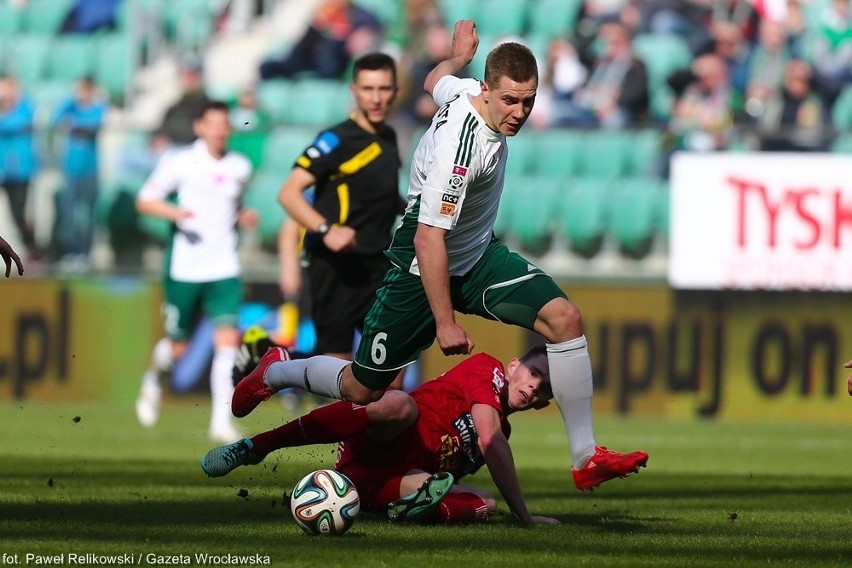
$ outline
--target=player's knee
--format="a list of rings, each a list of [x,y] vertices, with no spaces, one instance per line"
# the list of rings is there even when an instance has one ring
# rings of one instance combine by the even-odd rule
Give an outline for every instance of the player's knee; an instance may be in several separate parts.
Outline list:
[[[398,424],[403,428],[407,427],[414,423],[418,416],[418,410],[416,404],[410,395],[402,391],[387,391],[379,400],[368,405],[367,412],[371,420],[385,422],[393,422]]]
[[[582,316],[578,306],[563,298],[557,298],[546,304],[539,312],[535,325],[536,331],[545,337],[549,342],[557,343],[573,339],[582,335]]]

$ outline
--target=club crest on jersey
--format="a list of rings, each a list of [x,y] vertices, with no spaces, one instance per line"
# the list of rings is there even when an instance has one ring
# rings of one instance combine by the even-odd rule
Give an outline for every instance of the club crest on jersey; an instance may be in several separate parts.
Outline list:
[[[506,384],[504,375],[502,371],[496,366],[493,370],[492,385],[493,383],[494,392],[498,394],[503,390]]]

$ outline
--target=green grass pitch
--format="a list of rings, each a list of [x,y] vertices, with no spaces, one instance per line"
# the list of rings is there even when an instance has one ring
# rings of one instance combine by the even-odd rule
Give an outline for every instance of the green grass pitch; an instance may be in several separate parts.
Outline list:
[[[65,566],[123,561],[138,566],[178,561],[191,565],[246,565],[267,559],[274,566],[461,566],[764,566],[768,565],[845,566],[852,564],[852,427],[788,423],[737,423],[596,417],[597,442],[618,450],[647,449],[650,465],[637,476],[611,481],[590,494],[578,493],[569,480],[567,446],[560,417],[550,410],[514,416],[512,443],[524,493],[533,513],[560,518],[559,527],[524,527],[513,523],[505,510],[482,526],[396,526],[377,516],[361,514],[348,534],[340,537],[309,537],[294,524],[282,497],[306,472],[333,464],[333,445],[282,451],[259,466],[241,468],[225,478],[209,479],[200,471],[199,459],[213,445],[205,439],[207,400],[170,400],[157,427],[148,431],[137,425],[130,405],[0,402],[0,556],[3,565],[33,566],[59,555]],[[286,413],[273,399],[242,422],[251,434],[279,424]],[[494,490],[486,469],[465,481]]]

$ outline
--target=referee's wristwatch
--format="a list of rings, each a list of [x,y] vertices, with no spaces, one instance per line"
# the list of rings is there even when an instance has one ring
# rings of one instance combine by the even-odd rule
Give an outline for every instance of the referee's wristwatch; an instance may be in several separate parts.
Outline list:
[[[318,227],[316,231],[316,233],[320,235],[321,237],[328,233],[330,229],[330,225],[327,221],[323,221]]]

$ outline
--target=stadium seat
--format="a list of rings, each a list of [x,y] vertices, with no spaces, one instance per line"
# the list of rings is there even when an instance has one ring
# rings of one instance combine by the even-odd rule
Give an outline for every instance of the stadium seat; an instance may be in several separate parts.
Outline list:
[[[576,174],[579,170],[579,163],[583,132],[571,129],[554,129],[535,133],[535,142],[534,165],[533,170],[535,174],[554,177],[566,177]],[[527,136],[531,133],[521,133],[520,136]]]
[[[163,6],[162,20],[167,36],[171,38],[181,51],[196,52],[206,46],[214,31],[214,19],[213,4],[208,0],[182,0],[165,2]]]
[[[301,129],[289,127],[276,127],[268,134],[264,143],[262,159],[263,169],[268,172],[276,172],[279,177],[278,184],[282,183],[292,167],[296,159],[315,139],[317,132],[313,130]]]
[[[298,126],[307,126],[319,128],[329,126],[345,120],[352,104],[348,83],[342,81],[307,78],[297,80],[291,91],[289,103],[292,113],[288,117],[287,122]]]
[[[840,134],[832,143],[830,148],[832,153],[843,153],[852,154],[852,132],[846,132]]]
[[[521,135],[512,137],[507,139],[509,159],[506,162],[506,175],[523,175],[532,174],[535,167],[536,139],[534,131],[524,132]]]
[[[559,229],[568,240],[570,249],[579,255],[588,258],[595,256],[600,250],[604,241],[607,229],[606,210],[611,180],[596,178],[575,177],[560,181],[558,217]]]
[[[71,7],[72,0],[28,0],[24,9],[23,20],[23,29],[26,33],[39,34],[47,36],[53,36],[58,32],[64,21]]]
[[[512,36],[519,36],[524,33],[526,25],[527,8],[528,0],[486,0],[480,4],[476,20],[477,29],[483,33],[499,37]]]
[[[287,79],[274,79],[261,81],[257,86],[256,94],[259,109],[267,113],[274,124],[284,124],[289,118],[289,113],[292,107],[289,103],[292,90],[295,83]]]
[[[525,176],[507,179],[504,192],[511,192],[509,201],[513,212],[509,215],[509,231],[524,249],[542,255],[549,247],[553,233],[553,225],[557,218],[556,212],[560,197],[559,192],[562,186],[556,179],[541,176],[535,177]]]
[[[668,239],[670,226],[670,190],[668,182],[664,181],[659,181],[656,196],[657,204],[655,209],[656,223],[658,234],[664,239]]]
[[[666,84],[667,77],[676,70],[689,68],[693,57],[686,40],[678,36],[670,34],[666,35],[656,34],[641,34],[634,37],[632,44],[636,56],[645,63],[649,77],[651,91]]]
[[[48,36],[32,34],[19,34],[11,39],[7,53],[8,57],[7,71],[15,75],[26,91],[33,83],[44,78],[46,72],[52,38]]]
[[[56,111],[60,103],[73,94],[73,83],[65,81],[56,81],[42,80],[31,84],[28,90],[35,106],[35,116],[34,118],[37,128],[48,125]]]
[[[635,131],[630,134],[629,146],[626,153],[625,176],[654,177],[659,169],[659,162],[661,158],[661,132],[652,128],[646,128]]]
[[[461,19],[472,19],[476,21],[479,15],[479,7],[482,0],[438,0],[444,17],[444,21],[449,30],[452,31],[456,22]],[[480,46],[484,45],[480,41]]]
[[[628,131],[591,130],[582,133],[579,145],[579,173],[583,176],[611,179],[619,177],[624,173],[628,165],[629,155],[632,151],[631,144],[631,135]]]
[[[96,82],[109,96],[113,102],[124,102],[132,85],[133,74],[138,66],[137,56],[131,35],[120,33],[102,35],[97,38],[97,50],[94,65],[94,77]]]
[[[265,169],[258,172],[251,181],[244,197],[243,204],[248,207],[258,212],[259,218],[258,230],[262,245],[270,247],[277,247],[278,234],[281,226],[286,217],[284,209],[278,204],[277,197],[283,179],[278,172]]]
[[[655,180],[636,178],[623,178],[613,181],[609,193],[607,214],[608,224],[608,234],[614,237],[622,253],[629,257],[639,259],[647,255],[651,248],[656,230],[659,183]]]
[[[22,30],[23,16],[23,9],[15,6],[8,2],[0,2],[0,37],[7,37],[18,33]]]
[[[549,39],[556,37],[569,37],[577,21],[580,11],[582,0],[532,0],[529,5],[529,32],[533,35],[539,35]]]
[[[95,67],[95,58],[97,46],[96,38],[83,34],[69,34],[59,36],[52,41],[50,48],[50,54],[47,61],[46,76],[52,80],[72,82],[85,76],[93,76]]]
[[[839,130],[852,130],[852,85],[846,85],[836,99],[833,106],[832,115],[832,120],[835,127]]]

